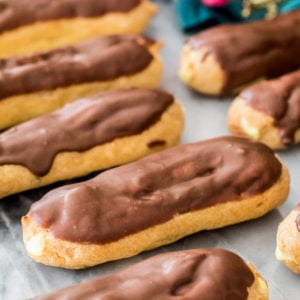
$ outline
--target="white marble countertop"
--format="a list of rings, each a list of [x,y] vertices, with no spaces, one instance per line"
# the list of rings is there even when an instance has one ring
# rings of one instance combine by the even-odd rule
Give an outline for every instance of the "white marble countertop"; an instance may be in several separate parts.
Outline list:
[[[296,181],[300,180],[300,147],[278,153],[285,164],[289,167],[292,181],[291,192],[287,202],[279,208],[259,219],[213,231],[199,233],[183,239],[173,244],[137,256],[132,258],[104,264],[93,268],[77,271],[48,267],[34,262],[26,255],[22,240],[20,221],[21,216],[27,212],[31,203],[41,197],[49,188],[45,188],[10,197],[1,201],[0,210],[0,300],[14,300],[25,299],[66,286],[110,274],[128,265],[158,253],[183,249],[206,247],[219,247],[231,250],[242,256],[246,260],[253,263],[261,274],[267,279],[271,293],[270,300],[296,300],[300,298],[300,291],[298,287],[300,277],[294,274],[277,261],[274,254],[275,248],[275,238],[278,224],[300,200],[300,184]],[[226,113],[230,103],[230,99],[220,101],[216,99],[204,97],[193,92],[184,86],[177,77],[177,73],[180,50],[186,37],[179,32],[175,17],[170,3],[166,1],[160,1],[160,12],[149,28],[149,35],[165,42],[165,46],[163,50],[164,69],[163,88],[174,93],[186,110],[186,124],[182,142],[191,142],[228,134],[226,123]]]

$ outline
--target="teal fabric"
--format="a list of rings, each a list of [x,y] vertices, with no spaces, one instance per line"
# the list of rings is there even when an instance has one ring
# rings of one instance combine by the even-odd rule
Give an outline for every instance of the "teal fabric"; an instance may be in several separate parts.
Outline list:
[[[265,11],[262,10],[255,13],[248,19],[244,19],[241,15],[242,5],[242,0],[231,0],[229,4],[225,6],[221,7],[215,8],[208,7],[202,4],[200,0],[173,0],[176,13],[182,30],[186,32],[196,32],[209,27],[224,23],[228,23],[241,22],[251,20],[260,19],[264,17]],[[300,8],[300,0],[287,0],[279,6],[279,12],[282,13],[286,12]]]
[[[279,6],[279,10],[281,13],[288,12],[293,10],[298,9],[300,8],[300,1],[298,0],[291,0],[287,1],[283,3]]]
[[[240,16],[241,8],[241,4],[240,0],[235,0],[231,3],[223,7],[217,8],[211,8],[204,5],[198,0],[174,0],[174,4],[178,17],[180,25],[183,31],[190,32],[196,31],[222,23],[230,23],[235,22],[242,21],[241,14]]]

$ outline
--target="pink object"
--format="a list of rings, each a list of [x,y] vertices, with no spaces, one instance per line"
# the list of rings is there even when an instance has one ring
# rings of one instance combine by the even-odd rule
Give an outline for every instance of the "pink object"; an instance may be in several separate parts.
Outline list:
[[[218,7],[223,6],[227,4],[228,4],[229,0],[201,0],[203,4],[204,4],[210,7]]]

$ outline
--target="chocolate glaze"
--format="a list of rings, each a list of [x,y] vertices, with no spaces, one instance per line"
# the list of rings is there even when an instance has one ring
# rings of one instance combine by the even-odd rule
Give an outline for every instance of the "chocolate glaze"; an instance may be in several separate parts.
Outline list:
[[[167,143],[166,142],[165,140],[154,140],[150,142],[146,145],[150,148],[153,148],[161,146],[163,146]]]
[[[246,101],[247,105],[270,116],[274,119],[274,125],[280,129],[280,134],[282,143],[287,146],[295,143],[295,139],[294,139],[296,131],[300,128],[300,71],[298,71],[284,76],[278,79],[262,82],[254,85],[241,93],[240,97]]]
[[[40,200],[32,205],[29,215],[35,223],[46,229],[57,238],[74,242],[104,244],[168,221],[177,214],[182,214],[225,202],[244,199],[252,195],[260,194],[277,182],[281,174],[281,165],[275,156],[273,151],[263,144],[252,142],[246,139],[235,137],[223,137],[192,144],[182,145],[154,154],[135,162],[104,172],[92,179],[82,183],[65,186],[51,191]]]
[[[76,300],[108,299],[129,300],[135,299],[152,300],[182,299],[197,300],[201,299],[212,300],[246,300],[248,296],[247,289],[254,283],[254,275],[246,264],[240,257],[233,253],[222,249],[198,249],[196,250],[190,250],[160,254],[132,266],[108,277],[99,279],[63,289],[50,294],[35,298],[35,300],[69,299]]]
[[[300,9],[296,11],[281,15],[272,20],[265,20],[237,25],[225,25],[206,30],[199,34],[189,39],[188,43],[192,48],[197,49],[202,46],[207,48],[208,53],[213,54],[225,73],[226,77],[226,81],[223,87],[223,94],[227,94],[231,92],[236,88],[262,77],[272,78],[297,69],[300,67]]]
[[[33,23],[59,19],[66,19],[82,17],[95,17],[104,15],[108,13],[119,12],[127,12],[133,9],[140,4],[141,0],[82,0],[5,0],[1,0],[0,5],[0,33],[2,32]]]
[[[82,151],[87,150],[95,146],[109,142],[119,137],[134,135],[139,133],[146,129],[158,120],[166,109],[174,100],[170,94],[158,90],[136,89],[112,91],[79,100],[67,105],[61,109],[44,116],[37,118],[8,130],[0,135],[0,165],[11,164],[17,164],[25,166],[38,176],[46,175],[50,169],[56,154],[66,151]]]
[[[89,82],[103,81],[112,80],[119,77],[137,73],[145,69],[151,62],[153,58],[147,47],[154,42],[150,39],[139,35],[116,35],[101,37],[80,43],[76,45],[54,50],[48,52],[24,56],[13,57],[0,60],[0,99],[15,95],[30,93],[43,90],[50,90],[62,87]]]

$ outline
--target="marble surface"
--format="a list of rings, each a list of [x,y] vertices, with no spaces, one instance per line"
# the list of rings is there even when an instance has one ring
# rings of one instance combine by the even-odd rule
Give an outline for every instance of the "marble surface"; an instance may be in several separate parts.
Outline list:
[[[90,269],[75,271],[48,267],[34,262],[26,255],[22,240],[20,221],[21,216],[25,214],[32,202],[37,200],[53,186],[25,193],[7,198],[0,202],[0,300],[14,300],[25,299],[66,286],[110,274],[126,266],[158,253],[183,249],[206,247],[220,247],[231,250],[242,256],[246,260],[252,262],[258,270],[268,281],[272,300],[298,300],[300,295],[298,286],[300,279],[277,261],[274,256],[276,231],[278,224],[296,204],[300,197],[300,187],[298,181],[300,177],[300,147],[295,148],[278,154],[290,169],[292,183],[290,195],[287,202],[279,208],[259,219],[217,230],[195,234],[170,245],[137,256],[132,258],[104,264]],[[226,121],[226,113],[230,103],[230,99],[219,100],[198,95],[187,88],[177,79],[178,60],[181,47],[186,37],[179,32],[174,14],[168,1],[160,1],[160,12],[151,25],[149,31],[150,35],[163,41],[166,45],[162,51],[165,69],[162,87],[167,90],[173,92],[185,108],[186,114],[186,124],[182,142],[190,142],[227,134]]]

